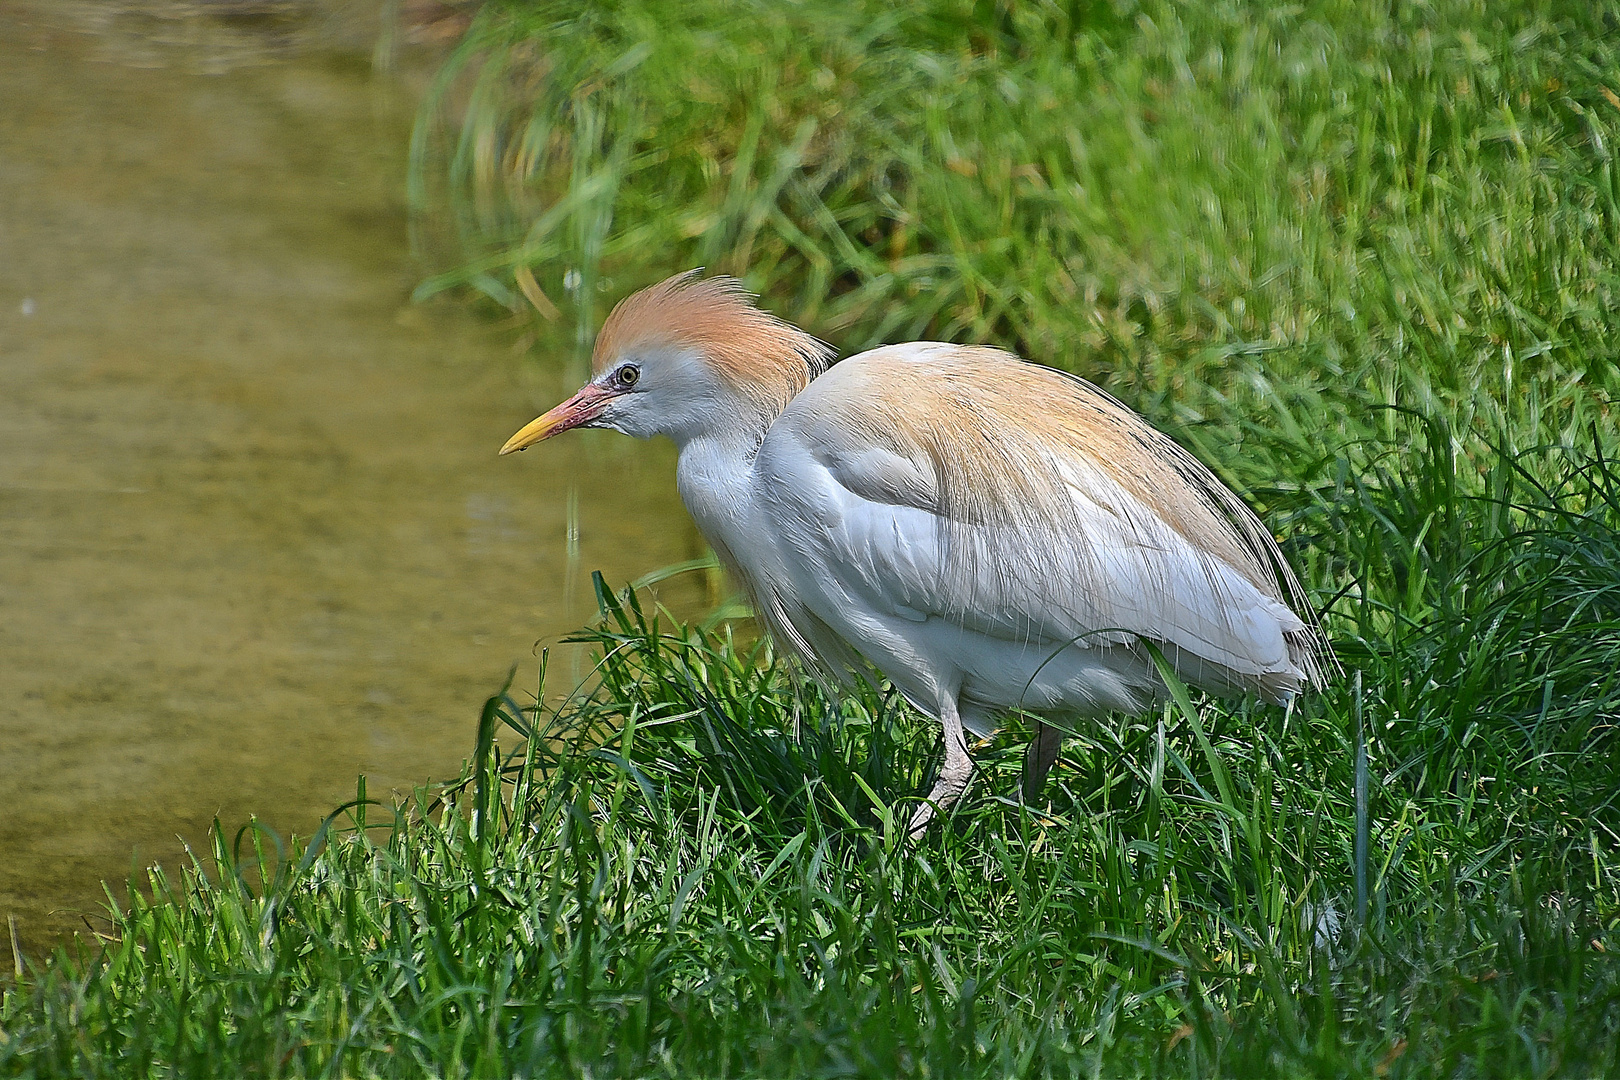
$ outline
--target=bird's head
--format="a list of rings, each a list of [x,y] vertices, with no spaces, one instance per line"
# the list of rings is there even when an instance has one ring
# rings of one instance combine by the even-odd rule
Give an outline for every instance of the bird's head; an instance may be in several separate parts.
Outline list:
[[[502,447],[501,454],[513,453],[573,427],[604,427],[642,438],[665,434],[681,445],[703,435],[762,434],[798,392],[831,363],[832,349],[803,331],[759,309],[737,280],[727,277],[700,278],[693,270],[631,295],[614,308],[598,336],[592,358],[593,377],[576,394],[521,429]]]

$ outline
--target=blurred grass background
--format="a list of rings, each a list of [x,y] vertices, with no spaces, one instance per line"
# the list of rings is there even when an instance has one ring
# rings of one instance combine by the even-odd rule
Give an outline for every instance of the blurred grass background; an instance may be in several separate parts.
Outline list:
[[[490,0],[444,65],[412,140],[417,242],[435,270],[418,293],[464,290],[513,313],[538,340],[589,341],[611,301],[693,264],[739,275],[776,311],[849,350],[919,336],[992,342],[1098,380],[1191,446],[1262,510],[1304,575],[1349,673],[1295,710],[1181,699],[1158,715],[1078,726],[1040,809],[1011,805],[1024,726],[1014,718],[952,824],[908,850],[893,823],[926,778],[936,733],[881,692],[830,702],[727,629],[675,627],[599,582],[598,675],[556,708],[491,698],[462,784],[403,808],[349,807],[313,845],[284,853],[251,829],[118,915],[105,954],[66,955],[19,978],[0,1007],[0,1070],[38,1076],[254,1071],[264,1075],[1605,1075],[1620,1069],[1620,739],[1620,480],[1614,418],[1620,7],[1610,3],[933,3],[897,12],[886,5],[635,0],[592,7]]]
[[[422,290],[466,284],[517,310],[526,306],[514,275],[525,270],[589,337],[608,303],[631,288],[696,264],[744,278],[777,308],[847,350],[914,338],[993,341],[1040,362],[1083,371],[1162,420],[1362,426],[1372,403],[1452,410],[1575,439],[1611,396],[1617,182],[1611,152],[1620,112],[1614,88],[1616,15],[1602,4],[1299,4],[936,3],[897,11],[887,5],[702,3],[488,6],[445,68],[415,136],[415,193],[449,195],[455,224],[426,247],[456,265]]]

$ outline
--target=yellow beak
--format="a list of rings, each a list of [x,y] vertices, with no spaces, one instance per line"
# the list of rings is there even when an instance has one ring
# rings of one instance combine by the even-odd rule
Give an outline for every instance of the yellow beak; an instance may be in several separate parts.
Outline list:
[[[526,425],[509,439],[499,452],[502,456],[522,450],[538,442],[575,427],[588,425],[600,416],[610,400],[618,395],[617,391],[588,383],[572,397]]]

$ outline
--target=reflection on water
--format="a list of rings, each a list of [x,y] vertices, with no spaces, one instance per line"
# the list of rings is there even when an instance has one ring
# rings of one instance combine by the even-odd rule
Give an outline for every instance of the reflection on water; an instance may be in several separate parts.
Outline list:
[[[465,28],[479,0],[32,0],[9,0],[0,6],[0,16],[12,25],[25,24],[36,44],[48,35],[74,35],[81,56],[129,67],[167,67],[199,73],[221,73],[319,51],[370,54],[379,66],[388,67],[402,45],[452,42]]]
[[[532,679],[534,642],[567,633],[590,615],[589,569],[620,582],[699,553],[699,541],[674,496],[671,449],[589,431],[515,458],[497,459],[502,441],[568,387],[513,358],[510,332],[480,323],[457,307],[409,307],[406,297],[420,274],[406,252],[402,173],[411,94],[373,79],[367,61],[285,56],[212,74],[109,62],[106,40],[0,0],[0,917],[14,913],[32,951],[100,907],[98,882],[201,841],[214,814],[233,825],[256,813],[281,831],[306,833],[368,773],[374,793],[453,773],[469,748],[477,707],[517,660]]]

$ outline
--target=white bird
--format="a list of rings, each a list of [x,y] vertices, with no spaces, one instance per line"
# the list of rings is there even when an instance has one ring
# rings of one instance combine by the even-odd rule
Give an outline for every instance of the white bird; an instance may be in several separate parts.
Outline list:
[[[1289,605],[1306,610],[1302,591],[1263,524],[1208,469],[1116,399],[1081,379],[989,347],[920,342],[879,347],[834,364],[831,347],[757,307],[736,280],[693,271],[634,294],[614,308],[595,342],[592,379],[572,397],[516,432],[500,452],[510,454],[572,427],[606,427],[637,437],[669,436],[679,448],[677,487],[694,521],[775,637],[824,679],[847,684],[882,673],[910,703],[942,724],[945,755],[936,783],[908,827],[913,836],[961,795],[973,772],[965,734],[990,735],[998,714],[1021,708],[1042,719],[1025,761],[1023,796],[1034,798],[1057,756],[1061,735],[1044,720],[1143,710],[1166,692],[1146,642],[1157,647],[1183,681],[1216,694],[1253,693],[1282,705],[1317,678],[1326,647],[1317,629]]]

